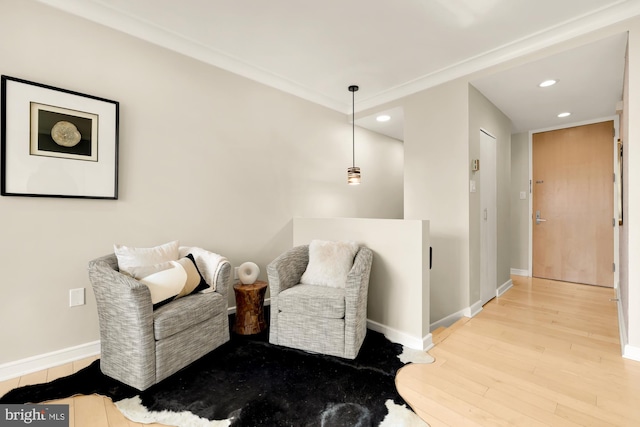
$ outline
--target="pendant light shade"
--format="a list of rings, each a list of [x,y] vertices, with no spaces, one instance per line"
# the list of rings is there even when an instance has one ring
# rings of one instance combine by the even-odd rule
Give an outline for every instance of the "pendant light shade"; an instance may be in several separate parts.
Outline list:
[[[352,166],[348,168],[348,185],[359,185],[361,181],[360,167],[355,166],[355,93],[360,88],[356,85],[352,85],[347,88],[352,94]]]
[[[360,173],[360,169],[361,168],[353,166],[355,167],[349,167],[348,170],[348,184],[351,185],[356,185],[360,184],[360,180],[361,176]]]

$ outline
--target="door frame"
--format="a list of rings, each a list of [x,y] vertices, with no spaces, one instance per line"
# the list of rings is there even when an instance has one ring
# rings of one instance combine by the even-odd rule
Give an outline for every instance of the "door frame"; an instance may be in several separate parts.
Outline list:
[[[497,138],[483,127],[479,128],[480,138],[480,202],[480,217],[478,218],[481,238],[480,263],[480,297],[482,306],[497,296],[498,283],[497,276],[498,251],[497,230],[497,213],[498,209],[497,198]],[[483,134],[492,140],[491,161],[493,164],[493,170],[489,177],[490,183],[487,179],[487,175],[481,173],[486,170],[487,160],[482,156],[485,151],[483,147]],[[490,202],[491,215],[490,222],[483,218],[483,206],[485,202]],[[484,190],[487,184],[492,185],[493,189],[491,195],[490,200],[486,199],[488,193]],[[490,244],[492,252],[488,253],[481,249]],[[489,269],[485,268],[486,265],[490,265]],[[490,237],[488,233],[492,233]]]
[[[615,179],[619,180],[617,162],[618,162],[617,147],[617,141],[620,137],[619,124],[619,116],[615,115],[586,121],[568,123],[560,126],[538,129],[529,131],[528,135],[529,179],[529,202],[528,215],[529,233],[528,256],[529,260],[528,273],[528,277],[532,277],[533,267],[533,196],[532,192],[533,168],[533,157],[532,146],[533,134],[543,132],[563,129],[586,125],[608,121],[614,121],[614,126],[615,134],[612,138],[613,162],[613,170],[616,175]],[[617,218],[619,194],[617,186],[612,177],[611,185],[614,187],[613,192],[613,216],[612,220],[615,219],[612,229],[613,237],[613,257],[616,267],[614,273],[613,288],[617,290],[619,283],[619,234],[620,228]]]

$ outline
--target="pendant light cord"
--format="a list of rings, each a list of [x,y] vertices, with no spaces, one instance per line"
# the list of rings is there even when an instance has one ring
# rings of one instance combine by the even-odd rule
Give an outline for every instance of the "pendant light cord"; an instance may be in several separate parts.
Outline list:
[[[355,91],[359,91],[359,87],[356,85],[352,85],[348,88],[352,93],[352,152],[353,166],[355,169]]]
[[[355,91],[356,90],[352,91],[352,155],[353,165],[351,166],[355,167]]]

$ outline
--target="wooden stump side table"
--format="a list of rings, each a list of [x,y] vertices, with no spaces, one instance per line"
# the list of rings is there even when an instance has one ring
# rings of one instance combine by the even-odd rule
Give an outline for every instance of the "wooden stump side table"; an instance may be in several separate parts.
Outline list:
[[[236,312],[235,323],[233,329],[234,332],[241,335],[250,335],[262,332],[266,329],[266,325],[263,308],[265,295],[267,287],[267,283],[263,281],[256,281],[254,284],[246,285],[239,283],[233,286],[236,302]]]

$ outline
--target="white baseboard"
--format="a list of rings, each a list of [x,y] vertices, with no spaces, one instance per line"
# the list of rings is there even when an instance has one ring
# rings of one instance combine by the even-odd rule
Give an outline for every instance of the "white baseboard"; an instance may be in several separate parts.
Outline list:
[[[623,357],[631,360],[638,361],[640,362],[640,347],[635,347],[628,344],[627,343],[624,347],[623,353]]]
[[[422,338],[415,337],[401,331],[368,319],[367,322],[367,327],[372,330],[381,333],[391,341],[397,343],[401,344],[409,348],[427,351],[433,347],[432,337],[431,332]]]
[[[471,318],[475,316],[482,311],[482,305],[481,301],[478,301],[471,306],[457,312],[451,314],[435,322],[431,323],[430,330],[433,331],[440,327],[449,327],[457,321],[463,317]]]
[[[510,273],[511,275],[515,275],[527,277],[531,277],[530,276],[529,270],[526,270],[511,268]]]
[[[430,324],[430,331],[433,331],[441,327],[449,327],[461,318],[465,316],[465,311],[470,309],[464,309],[452,314],[445,317],[437,321]]]
[[[510,279],[502,285],[497,289],[497,297],[499,297],[501,296],[507,291],[511,288],[513,287],[513,281]]]
[[[619,285],[616,289],[617,306],[619,329],[620,339],[622,356],[625,358],[636,361],[640,361],[640,348],[635,346],[628,345],[628,338],[624,316],[620,292],[620,288]]]
[[[464,316],[470,318],[474,317],[479,313],[482,311],[482,301],[479,300],[464,310]]]
[[[0,381],[6,380],[68,363],[88,357],[94,356],[100,354],[100,341],[95,341],[67,348],[44,354],[38,355],[15,361],[6,363],[0,365]]]

